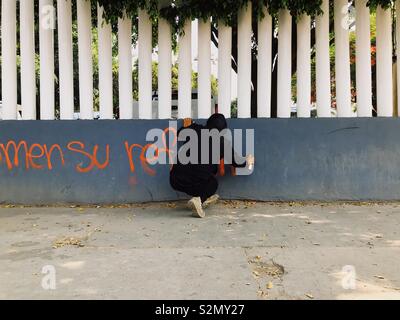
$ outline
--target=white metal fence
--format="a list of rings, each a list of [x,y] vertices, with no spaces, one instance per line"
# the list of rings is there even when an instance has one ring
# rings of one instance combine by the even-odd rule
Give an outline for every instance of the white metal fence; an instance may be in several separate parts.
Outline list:
[[[55,72],[54,53],[55,29],[58,35],[60,119],[67,120],[74,118],[74,108],[79,108],[80,119],[94,119],[91,5],[89,0],[57,0],[57,20],[52,18],[53,0],[39,0],[39,22],[34,20],[34,0],[1,0],[1,22],[2,120],[18,119],[17,92],[20,85],[22,119],[29,120],[36,119],[36,100],[37,86],[35,64],[36,54],[40,53],[40,120],[55,120]],[[297,117],[311,117],[311,29],[315,22],[316,86],[317,117],[331,117],[331,94],[332,78],[330,65],[329,0],[324,0],[323,8],[324,14],[313,21],[307,16],[299,17],[297,24]],[[334,10],[336,102],[337,117],[352,117],[348,9],[348,0],[335,0]],[[356,10],[356,32],[357,116],[368,117],[373,116],[371,59],[370,12],[366,5],[367,0],[355,0]],[[393,105],[394,101],[392,47],[392,10],[377,9],[377,94],[378,116],[389,117],[394,116]],[[277,115],[281,118],[291,117],[292,95],[292,17],[288,11],[281,11],[279,15],[279,47],[277,89]],[[238,15],[238,118],[247,118],[251,117],[251,69],[252,25],[251,4]],[[140,119],[152,119],[152,26],[147,13],[140,10],[138,31],[139,55],[139,94],[138,113]],[[118,27],[119,93],[119,119],[133,119],[132,70],[132,19],[119,19]],[[99,81],[100,119],[113,119],[112,27],[102,19],[102,8],[98,8]],[[272,19],[266,11],[266,17],[258,22],[258,117],[271,117]],[[171,27],[162,19],[159,23],[158,63],[158,119],[170,118],[172,98],[171,79],[172,56]],[[200,21],[198,31],[199,50],[198,55],[199,74],[198,79],[198,114],[201,119],[211,115],[211,76],[210,23]],[[191,24],[188,20],[179,41],[179,67],[178,114],[180,118],[192,117],[192,89]],[[231,117],[231,57],[232,29],[220,23],[219,27],[218,62],[219,93],[218,100],[219,111]],[[74,92],[72,20],[72,4],[77,7],[79,62],[79,106],[74,106]],[[17,38],[20,43],[21,69],[17,72]],[[17,37],[17,5],[20,13],[19,33]],[[35,23],[39,23],[39,39],[35,39]],[[39,52],[35,52],[35,42],[39,41]],[[396,33],[399,40],[400,24],[397,24]],[[20,84],[16,73],[20,71]]]

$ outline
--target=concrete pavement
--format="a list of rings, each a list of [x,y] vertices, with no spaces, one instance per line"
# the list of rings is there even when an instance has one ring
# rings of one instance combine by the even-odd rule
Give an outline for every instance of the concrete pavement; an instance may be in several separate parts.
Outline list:
[[[0,299],[241,299],[400,299],[400,204],[286,204],[239,202],[223,202],[207,210],[208,217],[202,220],[192,218],[182,202],[115,207],[76,207],[36,208],[3,206],[0,210]]]

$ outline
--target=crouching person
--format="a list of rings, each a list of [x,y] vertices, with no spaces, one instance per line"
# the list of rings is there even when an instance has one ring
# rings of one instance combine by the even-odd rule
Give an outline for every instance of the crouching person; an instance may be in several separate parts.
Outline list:
[[[221,138],[218,145],[214,147],[211,137],[208,144],[209,150],[208,156],[209,161],[204,164],[202,154],[206,150],[202,150],[202,130],[210,131],[215,130],[221,132],[227,128],[227,122],[225,118],[222,114],[215,114],[208,119],[206,126],[199,125],[194,123],[185,129],[193,130],[193,134],[195,134],[198,146],[197,145],[198,154],[196,163],[191,162],[184,164],[180,161],[179,156],[177,163],[173,167],[170,174],[170,184],[174,190],[185,193],[193,197],[188,203],[193,212],[193,216],[201,218],[205,217],[204,209],[215,203],[219,200],[219,196],[217,195],[218,183],[216,176],[218,172],[219,165],[213,161],[215,154],[219,152],[219,160],[225,159],[225,139]],[[234,151],[232,147],[230,147],[232,162],[233,166],[239,168],[252,167],[254,164],[254,158],[251,154],[246,158],[239,157]],[[184,144],[191,143],[190,138]]]

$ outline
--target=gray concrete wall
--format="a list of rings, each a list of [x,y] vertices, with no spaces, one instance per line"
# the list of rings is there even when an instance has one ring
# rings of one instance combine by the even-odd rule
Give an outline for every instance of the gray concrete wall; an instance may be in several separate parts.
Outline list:
[[[311,119],[271,120],[259,119],[254,120],[230,120],[230,128],[255,129],[256,149],[255,154],[257,162],[253,176],[232,177],[227,169],[226,176],[221,178],[220,194],[228,199],[277,200],[400,200],[400,119]],[[135,171],[132,172],[124,143],[146,145],[145,137],[148,130],[157,127],[163,129],[169,126],[168,121],[152,121],[135,120],[131,121],[64,121],[0,122],[0,202],[7,203],[34,204],[77,203],[98,204],[175,200],[185,196],[175,193],[169,186],[169,165],[159,165],[150,168],[155,174],[151,175],[143,169],[139,156],[139,151],[134,152]],[[98,146],[98,163],[105,163],[106,145],[110,147],[109,165],[102,169],[95,166],[84,172],[78,172],[76,167],[80,164],[86,170],[90,165],[89,157],[77,151],[79,144],[70,142],[79,142],[85,145],[84,151],[93,154],[94,146]],[[61,147],[64,158],[64,166],[56,148],[53,153],[50,170],[45,152],[45,144],[48,151],[54,144]],[[18,154],[18,166],[15,162],[13,147],[10,140],[18,144],[22,141],[26,142],[30,156],[26,157],[23,143]],[[8,143],[9,162],[6,156]]]

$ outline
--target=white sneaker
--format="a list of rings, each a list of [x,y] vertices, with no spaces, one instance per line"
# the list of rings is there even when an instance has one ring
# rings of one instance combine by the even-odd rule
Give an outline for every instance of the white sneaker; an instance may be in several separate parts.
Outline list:
[[[204,209],[209,207],[210,206],[215,204],[219,201],[220,197],[220,196],[216,194],[212,196],[205,201],[202,205],[202,206]]]
[[[205,218],[205,213],[202,206],[201,198],[199,197],[194,197],[196,198],[192,198],[188,203],[189,208],[193,211],[193,217],[200,218]]]

